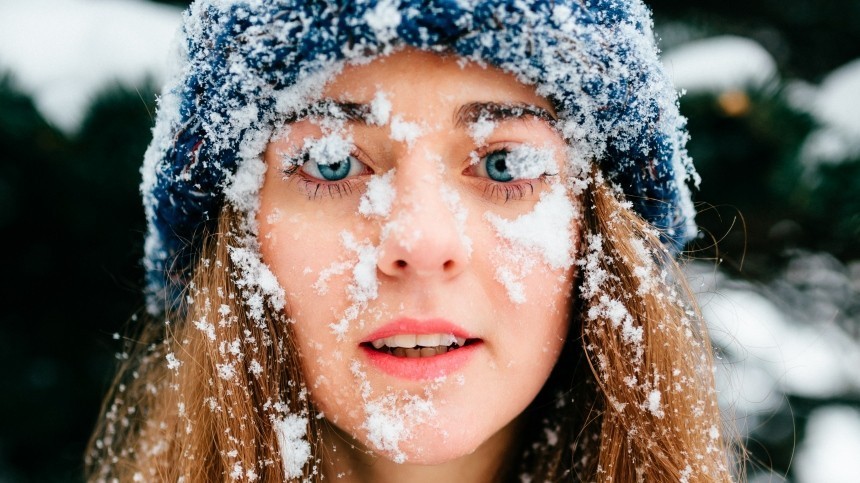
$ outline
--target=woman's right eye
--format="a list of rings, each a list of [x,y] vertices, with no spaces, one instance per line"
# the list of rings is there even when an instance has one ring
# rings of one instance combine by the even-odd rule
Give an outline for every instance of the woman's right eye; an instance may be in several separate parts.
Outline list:
[[[368,170],[367,166],[355,157],[351,155],[342,160],[331,163],[321,164],[315,161],[308,159],[302,164],[301,169],[305,174],[312,178],[322,181],[335,182],[363,174]]]

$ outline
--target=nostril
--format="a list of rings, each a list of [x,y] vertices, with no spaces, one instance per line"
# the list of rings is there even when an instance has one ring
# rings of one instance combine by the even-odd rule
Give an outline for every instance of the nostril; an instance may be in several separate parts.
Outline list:
[[[443,270],[447,271],[451,270],[454,266],[454,264],[455,264],[453,260],[447,260],[443,265]]]
[[[395,264],[398,268],[404,268],[407,266],[407,262],[401,259],[396,261]]]

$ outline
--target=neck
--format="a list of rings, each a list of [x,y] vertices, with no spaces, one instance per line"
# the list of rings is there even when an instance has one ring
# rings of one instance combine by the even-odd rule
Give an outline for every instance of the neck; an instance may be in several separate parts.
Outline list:
[[[323,430],[323,436],[326,453],[323,463],[325,478],[333,481],[353,483],[391,483],[407,481],[411,483],[437,483],[441,481],[455,481],[467,483],[498,482],[508,463],[515,460],[512,456],[517,432],[516,419],[493,435],[473,452],[445,462],[431,465],[406,462],[399,464],[366,448],[350,436],[330,425]]]

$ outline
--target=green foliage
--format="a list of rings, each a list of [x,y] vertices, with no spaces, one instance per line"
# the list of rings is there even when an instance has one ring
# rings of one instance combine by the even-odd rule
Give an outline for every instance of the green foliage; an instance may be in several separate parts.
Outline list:
[[[846,259],[860,259],[860,210],[860,158],[833,165],[825,165],[819,166],[811,188],[809,192],[806,225],[809,232],[818,234],[817,247]]]
[[[853,0],[830,0],[826,1],[806,0],[760,0],[749,2],[718,0],[647,0],[654,10],[656,22],[661,23],[676,21],[694,27],[706,36],[732,34],[754,39],[766,48],[775,58],[786,77],[798,77],[816,81],[834,69],[860,56],[860,2]]]
[[[735,268],[742,279],[756,279],[766,282],[780,276],[785,263],[797,252],[828,252],[845,263],[860,258],[860,159],[812,167],[802,163],[801,148],[809,135],[817,127],[813,119],[787,102],[780,88],[771,88],[757,91],[687,96],[681,100],[682,112],[688,117],[691,136],[689,150],[703,179],[697,198],[700,202],[697,222],[710,237],[699,241],[697,257],[714,255],[723,261],[723,268]],[[858,405],[856,398],[846,397],[841,400],[786,395],[787,404],[762,418],[752,417],[754,424],[746,443],[750,456],[750,470],[769,469],[778,474],[791,475],[791,466],[796,444],[804,438],[806,419],[816,409],[831,404]]]
[[[689,128],[692,135],[688,148],[703,179],[700,192],[696,194],[700,212],[697,220],[708,237],[699,243],[700,248],[716,245],[718,256],[738,268],[743,264],[746,272],[755,275],[773,273],[774,259],[779,257],[788,249],[811,242],[804,230],[806,203],[808,189],[803,182],[804,169],[799,160],[799,148],[814,126],[812,118],[788,105],[778,87],[748,92],[728,92],[721,95],[705,94],[682,97],[681,110],[689,119]],[[707,256],[709,251],[706,247],[699,255]]]
[[[719,257],[738,268],[743,264],[747,276],[765,278],[774,275],[786,252],[793,249],[829,252],[844,261],[860,258],[860,200],[856,195],[860,190],[860,160],[846,161],[835,165],[805,166],[800,158],[800,148],[816,125],[811,117],[788,104],[782,89],[772,88],[757,91],[691,95],[681,99],[682,112],[689,118],[689,129],[693,135],[688,148],[704,181],[695,198],[700,201],[698,223],[709,236],[698,243],[698,247],[708,247],[718,240]],[[742,110],[736,111],[738,103],[744,106]],[[708,257],[708,249],[699,254]]]

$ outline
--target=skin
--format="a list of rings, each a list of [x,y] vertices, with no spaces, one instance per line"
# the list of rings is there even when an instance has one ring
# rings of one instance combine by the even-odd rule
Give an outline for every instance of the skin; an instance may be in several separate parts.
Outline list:
[[[532,212],[542,196],[564,177],[565,142],[547,121],[532,116],[501,121],[480,146],[469,133],[469,126],[455,121],[458,108],[473,102],[522,103],[553,111],[549,102],[507,73],[428,53],[405,50],[363,65],[348,66],[324,88],[324,99],[369,104],[380,89],[392,104],[391,116],[419,125],[422,133],[410,143],[391,139],[391,123],[373,126],[351,121],[334,128],[315,118],[292,123],[286,135],[272,139],[264,155],[267,167],[258,216],[262,256],[285,289],[311,397],[331,426],[323,440],[329,451],[322,471],[329,477],[357,481],[490,481],[517,436],[517,418],[536,396],[554,366],[566,338],[573,267],[552,270],[536,253],[525,253],[533,267],[521,280],[527,302],[515,304],[494,274],[512,247],[484,217],[489,212],[509,221]],[[465,365],[441,380],[413,380],[389,375],[370,364],[360,343],[382,325],[402,316],[423,320],[444,317],[482,341]],[[367,167],[336,185],[313,178],[307,165],[285,176],[283,160],[300,156],[306,138],[318,138],[333,131],[352,138],[355,156]],[[519,186],[511,200],[491,178],[470,160],[496,149],[526,144],[553,150],[556,175],[510,182]],[[348,292],[358,255],[342,243],[341,232],[376,250],[377,296],[360,305],[349,299]],[[367,405],[389,398],[388,413],[399,413],[408,430],[394,448],[378,448],[365,425],[368,417]],[[396,196],[387,215],[360,215],[357,210],[370,178],[392,171]],[[459,225],[444,194],[454,192],[466,214],[465,224]],[[360,311],[340,336],[331,327],[353,306]],[[407,408],[408,398],[432,404],[433,415]],[[570,225],[570,239],[578,239],[578,221]]]

